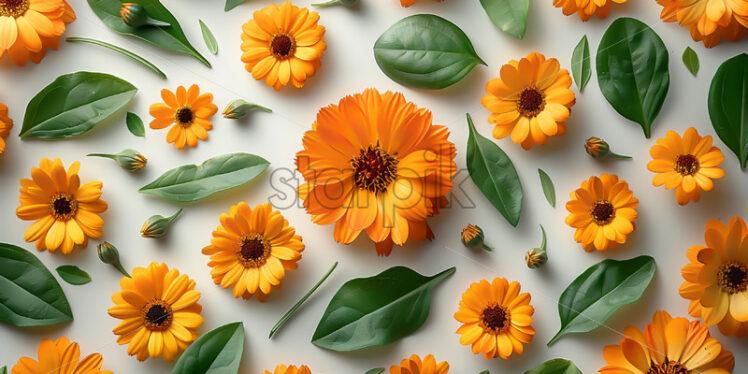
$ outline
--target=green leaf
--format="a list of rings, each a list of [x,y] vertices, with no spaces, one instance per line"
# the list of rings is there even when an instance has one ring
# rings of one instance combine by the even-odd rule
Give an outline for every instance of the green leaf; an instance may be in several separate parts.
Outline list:
[[[572,361],[558,358],[547,361],[540,365],[530,370],[525,372],[524,374],[582,374],[582,372]]]
[[[198,20],[200,25],[203,38],[207,47],[212,54],[216,55],[218,51],[218,44],[216,38],[206,24],[202,20]]]
[[[700,67],[699,59],[698,56],[694,50],[689,47],[687,47],[684,51],[682,56],[682,60],[687,69],[696,77]]]
[[[0,374],[7,374],[7,368],[6,366],[2,366],[4,367],[0,368]]]
[[[231,10],[237,6],[241,4],[247,0],[226,0],[225,6],[224,8],[225,12],[227,12]]]
[[[467,148],[467,164],[470,177],[490,202],[512,225],[516,227],[520,218],[523,194],[521,184],[515,168],[510,159],[498,145],[478,133],[469,114],[467,118],[469,129],[469,136]]]
[[[175,202],[190,202],[200,200],[220,191],[226,190],[247,183],[259,175],[269,166],[269,162],[261,157],[245,153],[235,153],[218,156],[210,159],[199,165],[186,165],[169,170],[154,181],[140,189],[139,192],[158,196]]]
[[[619,261],[607,259],[589,268],[574,280],[562,294],[558,302],[558,307],[561,323],[561,330],[548,342],[549,347],[562,336],[571,333],[579,333],[592,331],[605,322],[620,307],[634,302],[640,298],[650,283],[655,273],[656,267],[654,258],[647,256],[640,256],[629,260]]]
[[[748,159],[748,54],[743,53],[727,60],[718,68],[712,80],[709,92],[708,103],[709,113],[713,128],[720,138],[736,155],[740,161],[741,168],[745,169]]]
[[[21,138],[33,138],[54,139],[71,137],[86,133],[99,123],[118,111],[129,103],[138,91],[133,85],[119,78],[107,74],[87,72],[78,72],[61,76],[37,94],[28,104],[20,134]]]
[[[555,189],[553,183],[551,179],[546,172],[539,168],[538,170],[539,176],[543,190],[545,196],[547,200],[552,207],[555,207],[556,199]]]
[[[459,81],[478,64],[485,64],[477,55],[471,42],[462,30],[448,20],[434,15],[420,14],[404,18],[392,26],[379,37],[374,46],[375,59],[381,70],[389,77],[398,83],[408,86],[427,89],[439,89],[447,87]]]
[[[480,374],[490,374],[490,371],[489,370],[485,370],[479,373]]]
[[[117,52],[130,58],[142,64],[150,69],[162,77],[162,78],[167,79],[167,77],[165,73],[153,64],[144,58],[130,51],[120,47],[113,45],[109,43],[94,39],[79,37],[70,37],[66,38],[66,42],[76,42],[87,43],[104,47]]]
[[[119,14],[122,4],[121,0],[88,0],[88,3],[96,15],[110,28],[118,33],[135,37],[166,50],[192,56],[207,66],[211,66],[209,62],[192,46],[175,17],[157,0],[133,0],[130,2],[142,5],[149,16],[156,20],[168,23],[172,26],[158,26],[148,25],[137,28],[127,25]]]
[[[604,96],[619,114],[632,121],[639,123],[643,129],[646,137],[650,137],[652,123],[660,112],[669,88],[669,59],[668,50],[658,35],[647,25],[637,20],[623,17],[613,22],[602,37],[597,53],[596,66],[599,85]]]
[[[378,368],[376,368],[368,370],[365,374],[379,374],[383,373],[386,369],[382,367]]]
[[[591,76],[591,72],[590,53],[588,40],[585,34],[573,51],[571,65],[572,75],[579,90],[581,92],[587,84]]]
[[[136,114],[129,111],[126,116],[126,124],[129,131],[134,135],[140,137],[145,137],[145,127],[143,122],[141,118]]]
[[[60,285],[46,267],[31,253],[26,250],[10,244],[0,243],[0,322],[20,327],[56,325],[74,320],[73,315],[66,297]]]
[[[74,285],[82,285],[91,282],[91,278],[89,274],[78,267],[74,265],[64,265],[56,268],[56,271],[61,278],[68,283]]]
[[[352,351],[373,346],[381,346],[389,344],[416,331],[425,321],[429,314],[431,294],[434,287],[445,278],[456,271],[453,267],[431,277],[426,277],[406,267],[393,267],[373,277],[354,279],[345,283],[338,291],[329,304],[312,338],[312,343],[320,347],[336,351]]]
[[[521,39],[524,37],[526,29],[528,12],[530,4],[530,0],[480,0],[480,2],[492,22],[500,29],[516,38]]]
[[[190,345],[179,358],[170,374],[234,374],[238,373],[242,358],[244,347],[244,325],[240,322],[235,322],[217,328],[203,335]]]

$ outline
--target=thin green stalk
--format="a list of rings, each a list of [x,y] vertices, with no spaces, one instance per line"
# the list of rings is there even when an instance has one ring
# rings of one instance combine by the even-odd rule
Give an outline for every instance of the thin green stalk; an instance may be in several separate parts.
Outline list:
[[[92,44],[104,47],[122,54],[142,64],[150,69],[162,77],[162,78],[167,79],[166,74],[153,64],[145,59],[134,53],[122,48],[103,41],[88,38],[78,37],[69,37],[65,39],[68,42],[79,42]]]
[[[299,300],[275,325],[270,332],[269,337],[271,339],[274,335],[290,318],[306,301],[326,280],[336,268],[338,266],[338,262],[336,261],[323,277],[319,280],[315,286],[308,291],[306,295]]]
[[[609,157],[616,159],[631,159],[632,157],[630,156],[617,154],[613,152],[610,152],[609,155]]]

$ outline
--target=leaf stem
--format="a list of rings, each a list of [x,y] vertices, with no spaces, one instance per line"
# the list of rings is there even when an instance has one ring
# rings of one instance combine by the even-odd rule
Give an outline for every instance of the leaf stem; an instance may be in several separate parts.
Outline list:
[[[609,157],[616,159],[632,159],[632,157],[631,156],[623,155],[618,154],[613,152],[609,152]]]
[[[162,78],[167,79],[166,74],[153,64],[145,59],[134,53],[130,51],[106,42],[94,39],[87,38],[81,37],[69,37],[65,39],[68,42],[79,42],[92,44],[104,47],[109,49],[120,53],[142,64],[150,69],[162,77]]]
[[[87,154],[87,156],[100,157],[114,159],[116,158],[116,155],[112,154],[96,153],[89,153],[91,154]]]
[[[546,234],[544,228],[541,223],[541,225],[540,226],[542,234],[542,242],[540,248],[542,251],[546,251]]]
[[[168,222],[170,223],[175,219],[182,213],[183,209],[184,208],[180,208],[178,211],[171,216],[169,217],[167,217]]]
[[[326,2],[320,3],[313,3],[312,6],[323,7],[333,6],[337,5],[341,3],[340,0],[331,0]]]

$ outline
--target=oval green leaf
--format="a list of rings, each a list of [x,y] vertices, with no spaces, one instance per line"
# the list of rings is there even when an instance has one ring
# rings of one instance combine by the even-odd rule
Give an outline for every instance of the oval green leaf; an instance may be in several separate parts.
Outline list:
[[[447,87],[459,81],[478,64],[485,64],[477,55],[470,41],[463,31],[446,19],[434,15],[420,14],[404,18],[392,26],[379,37],[374,46],[375,59],[381,70],[389,77],[398,83],[408,86],[427,89],[439,89]]]
[[[553,183],[551,179],[546,172],[541,169],[538,169],[539,176],[544,194],[547,200],[552,207],[555,207],[556,199],[555,189]]]
[[[602,37],[597,54],[596,65],[599,86],[604,96],[619,114],[632,121],[639,123],[643,129],[646,137],[650,137],[652,124],[659,113],[666,98],[669,86],[669,59],[668,50],[658,35],[647,25],[635,19],[623,17],[613,22]]]
[[[524,374],[582,374],[582,372],[572,361],[564,359],[558,358],[547,361],[540,365],[532,369],[525,372]]]
[[[93,129],[96,125],[128,104],[136,94],[137,90],[133,85],[119,78],[107,74],[88,72],[79,72],[61,76],[37,94],[28,104],[20,134],[21,138],[59,139],[80,135]]]
[[[144,58],[130,51],[125,49],[106,42],[94,39],[79,37],[69,37],[65,39],[68,42],[72,42],[87,43],[104,47],[128,57],[138,62],[147,67],[162,77],[162,78],[167,79],[166,74],[155,65]]]
[[[203,38],[207,48],[214,55],[216,55],[218,51],[218,44],[216,38],[206,24],[202,20],[198,20],[200,25]]]
[[[126,116],[126,124],[129,131],[134,135],[140,137],[145,137],[145,127],[143,122],[141,118],[136,114],[129,111]]]
[[[239,370],[244,348],[244,326],[240,321],[219,327],[203,335],[190,345],[179,358],[171,373],[176,374],[236,374]]]
[[[352,351],[374,346],[386,345],[412,333],[422,326],[429,314],[431,294],[434,287],[445,278],[455,272],[454,267],[431,277],[424,276],[406,267],[393,267],[373,277],[354,279],[345,283],[333,297],[318,325],[312,339],[312,343],[320,347],[336,351]]]
[[[591,67],[589,45],[588,40],[585,34],[573,51],[571,65],[572,75],[577,86],[581,93],[591,77]]]
[[[493,23],[500,29],[516,38],[521,39],[524,37],[526,29],[528,12],[529,12],[530,0],[480,0],[482,6]]]
[[[467,164],[470,177],[490,202],[512,225],[516,227],[520,218],[523,196],[522,187],[516,170],[510,159],[498,145],[478,133],[469,114],[467,118],[469,129],[469,136],[467,148]]]
[[[175,202],[191,202],[205,198],[215,193],[247,183],[262,173],[269,166],[269,162],[261,157],[252,154],[242,153],[235,153],[218,156],[210,159],[199,165],[185,165],[168,171],[149,184],[141,188],[139,192],[158,196]]]
[[[682,60],[687,69],[696,77],[700,67],[700,63],[697,55],[695,51],[688,46],[684,51],[682,56]]]
[[[548,342],[549,347],[562,336],[571,333],[580,333],[592,331],[601,325],[620,307],[637,301],[648,287],[655,273],[656,267],[654,258],[647,256],[640,256],[632,259],[621,261],[607,259],[589,268],[573,281],[562,294],[558,302],[558,307],[561,323],[561,330]]]
[[[379,374],[383,373],[386,369],[382,367],[378,368],[376,368],[368,370],[365,374]]]
[[[741,168],[745,168],[748,161],[748,54],[743,53],[725,61],[718,69],[713,78],[711,83],[708,100],[709,113],[713,128],[722,141],[735,153],[740,162]]]
[[[192,56],[207,66],[211,66],[209,62],[192,46],[175,17],[157,0],[133,0],[129,2],[142,5],[149,16],[156,20],[167,23],[172,26],[158,26],[148,25],[137,28],[127,25],[119,14],[122,4],[121,0],[88,0],[89,5],[97,16],[110,28],[119,34],[132,36],[169,51],[180,53]]]
[[[74,285],[82,285],[91,282],[91,278],[89,274],[78,267],[73,265],[63,265],[56,268],[56,271],[61,278],[68,283]]]
[[[66,297],[58,282],[49,271],[33,254],[22,248],[6,243],[0,243],[0,321],[9,325],[23,327],[56,325],[74,320],[73,315]]]
[[[231,10],[237,6],[243,3],[246,0],[226,0],[224,11],[227,12]]]

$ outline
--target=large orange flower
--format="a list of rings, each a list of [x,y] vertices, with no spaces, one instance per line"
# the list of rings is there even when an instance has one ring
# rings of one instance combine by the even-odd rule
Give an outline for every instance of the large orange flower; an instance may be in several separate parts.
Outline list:
[[[79,344],[75,342],[70,342],[68,338],[61,337],[54,341],[45,338],[40,344],[38,348],[38,361],[28,357],[22,357],[11,370],[11,374],[112,374],[112,371],[106,370],[100,370],[103,363],[102,356],[98,353],[91,354],[81,359],[79,354],[81,354]]]
[[[8,109],[6,105],[0,102],[0,154],[4,153],[6,145],[5,142],[5,138],[7,138],[11,129],[13,125],[13,121],[8,117]]]
[[[594,15],[600,18],[605,18],[608,16],[610,9],[612,3],[624,3],[628,0],[554,0],[554,6],[561,8],[564,15],[571,15],[577,12],[579,17],[582,21],[587,21]]]
[[[62,0],[1,0],[0,5],[0,58],[7,52],[9,57],[17,66],[24,66],[28,60],[38,63],[42,60],[46,53],[47,48],[57,49],[59,45],[59,37],[65,32],[66,24],[72,22],[76,17],[74,11],[66,1]]]
[[[447,374],[449,370],[449,364],[444,361],[438,363],[433,355],[429,354],[423,360],[417,355],[413,354],[413,355],[401,361],[400,365],[394,365],[390,367],[389,374]]]
[[[200,94],[199,86],[193,83],[188,90],[183,86],[179,86],[176,91],[176,95],[168,89],[162,89],[161,94],[164,103],[151,104],[150,113],[155,119],[149,124],[152,129],[163,129],[173,124],[167,135],[166,141],[174,144],[176,148],[181,149],[187,144],[191,147],[196,147],[198,139],[204,140],[208,138],[207,131],[211,130],[213,126],[209,120],[217,111],[217,107],[213,102],[213,95],[209,93]]]
[[[293,365],[287,366],[282,364],[276,366],[275,370],[272,372],[265,370],[262,374],[311,374],[311,371],[308,366],[304,365],[299,366]]]
[[[718,44],[724,39],[731,41],[738,41],[748,34],[748,2],[744,0],[656,0],[663,8],[660,17],[664,22],[677,22],[683,26],[688,27],[693,39],[697,41],[702,41],[706,47],[712,47]]]
[[[296,165],[306,181],[297,190],[313,220],[317,224],[335,224],[334,236],[336,241],[346,244],[352,243],[364,229],[371,240],[375,242],[378,254],[389,255],[394,244],[403,245],[408,240],[433,239],[433,234],[425,219],[435,214],[446,201],[445,195],[452,190],[452,177],[456,171],[454,144],[448,140],[449,131],[446,127],[432,124],[432,113],[404,100],[403,94],[388,92],[381,94],[376,89],[367,89],[363,93],[345,97],[339,103],[321,109],[311,131],[307,131],[303,139],[304,149],[297,153]]]

